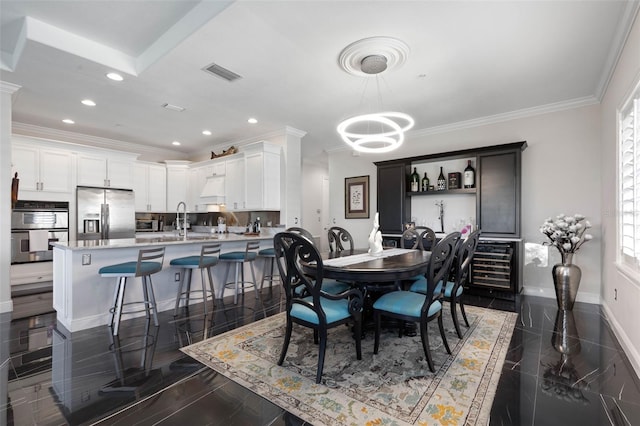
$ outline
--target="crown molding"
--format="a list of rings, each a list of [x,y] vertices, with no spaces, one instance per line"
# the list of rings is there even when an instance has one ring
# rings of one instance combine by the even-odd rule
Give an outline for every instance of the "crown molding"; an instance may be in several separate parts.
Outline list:
[[[446,133],[475,127],[479,127],[518,119],[531,117],[560,111],[579,108],[596,104],[600,102],[595,96],[588,96],[567,101],[558,102],[540,106],[518,110],[506,113],[499,114],[438,126],[431,127],[408,132],[406,143],[424,136]],[[351,150],[346,144],[342,144],[323,150],[329,154]]]
[[[85,146],[104,149],[122,151],[139,154],[144,154],[155,155],[167,158],[176,158],[176,153],[175,151],[151,147],[139,144],[112,139],[61,130],[17,122],[12,122],[12,132],[17,135],[32,137],[70,143]],[[185,158],[186,154],[180,154],[179,157]]]
[[[208,149],[192,153],[192,158],[196,158],[201,156],[210,155],[211,150],[228,148],[229,146],[233,146],[240,148],[253,143],[290,135],[300,138],[304,137],[308,133],[306,132],[286,125],[283,129],[271,132],[248,138],[224,142],[213,145]]]
[[[638,15],[640,10],[640,2],[636,1],[632,1],[627,3],[626,7],[617,29],[612,46],[606,59],[603,73],[596,89],[595,96],[599,101],[602,99],[614,74],[631,31],[636,19],[638,19]]]

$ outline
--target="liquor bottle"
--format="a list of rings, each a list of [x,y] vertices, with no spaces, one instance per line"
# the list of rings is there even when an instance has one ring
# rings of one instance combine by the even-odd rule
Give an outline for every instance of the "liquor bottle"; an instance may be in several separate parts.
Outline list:
[[[422,191],[428,191],[430,182],[426,172],[425,171],[422,181]]]
[[[464,188],[474,188],[475,186],[475,170],[472,166],[471,164],[471,160],[468,160],[468,164],[464,171],[464,176],[463,180]]]
[[[440,191],[445,190],[447,189],[446,184],[446,180],[443,172],[443,168],[441,165],[440,169],[440,173],[437,182],[437,190]]]
[[[415,167],[414,166],[414,170],[410,177],[411,184],[410,185],[411,192],[418,192],[420,187],[420,178]]]

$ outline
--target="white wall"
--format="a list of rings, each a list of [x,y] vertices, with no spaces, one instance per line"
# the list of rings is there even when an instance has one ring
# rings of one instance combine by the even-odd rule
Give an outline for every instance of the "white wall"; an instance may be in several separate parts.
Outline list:
[[[522,236],[524,241],[539,244],[546,240],[538,230],[546,217],[563,213],[580,213],[586,215],[593,225],[594,240],[584,245],[574,258],[574,262],[582,268],[583,274],[577,301],[599,303],[601,290],[600,211],[601,177],[600,168],[600,129],[599,125],[600,109],[598,105],[592,105],[491,124],[410,138],[398,151],[382,156],[362,155],[356,158],[348,151],[332,152],[329,156],[329,169],[331,185],[331,211],[338,224],[349,230],[360,247],[365,246],[373,219],[344,220],[344,178],[350,176],[371,175],[371,210],[373,215],[376,208],[376,168],[372,161],[377,161],[527,140],[528,147],[522,154]],[[541,267],[526,265],[524,272],[525,293],[555,298],[551,273],[552,265],[561,261],[556,249],[543,248],[549,255],[548,265]]]
[[[328,171],[326,166],[316,163],[308,162],[304,162],[303,166],[302,181],[303,194],[309,194],[312,196],[307,196],[304,203],[302,203],[302,227],[310,231],[317,241],[320,246],[325,242],[326,238],[325,224],[321,222],[322,216],[323,201],[322,194],[323,179],[328,176]]]
[[[369,234],[372,228],[377,202],[376,190],[377,186],[376,168],[371,157],[360,157],[352,156],[351,150],[329,153],[329,187],[330,201],[329,208],[330,212],[329,219],[330,225],[343,227],[350,232],[354,240],[355,247],[367,247]],[[364,176],[369,174],[370,180],[370,208],[370,219],[345,219],[345,177],[351,177]],[[310,195],[305,193],[304,204]]]
[[[618,214],[616,196],[617,178],[617,110],[628,95],[633,86],[640,78],[640,20],[636,15],[636,20],[602,101],[601,109],[602,141],[600,152],[602,173],[602,243],[603,253],[602,290],[603,306],[619,340],[622,344],[636,371],[640,375],[640,315],[640,275],[630,278],[623,274],[616,265],[617,247],[616,231]],[[614,296],[617,289],[617,298]]]

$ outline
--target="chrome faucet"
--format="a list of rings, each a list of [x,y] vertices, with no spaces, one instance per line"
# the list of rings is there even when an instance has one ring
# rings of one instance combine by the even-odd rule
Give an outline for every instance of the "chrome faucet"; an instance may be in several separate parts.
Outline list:
[[[186,239],[187,233],[187,212],[186,203],[182,201],[180,202],[179,202],[177,206],[176,223],[176,227],[180,236],[184,236]],[[180,209],[181,205],[183,208],[183,214],[182,221],[183,219],[182,228],[180,225]]]

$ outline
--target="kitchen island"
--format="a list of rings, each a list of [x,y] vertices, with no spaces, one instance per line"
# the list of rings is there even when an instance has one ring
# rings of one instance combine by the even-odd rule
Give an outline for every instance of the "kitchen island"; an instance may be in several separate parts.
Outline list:
[[[153,287],[159,312],[174,308],[182,270],[168,265],[173,258],[195,255],[199,255],[203,244],[217,242],[221,243],[221,253],[233,251],[244,251],[248,241],[260,240],[260,249],[273,247],[273,238],[270,232],[264,232],[259,235],[215,234],[190,234],[186,237],[174,235],[147,236],[128,239],[94,240],[81,240],[53,243],[53,307],[57,313],[57,322],[72,332],[108,324],[117,280],[113,278],[102,278],[97,271],[104,266],[137,260],[139,249],[165,246],[165,255],[162,270],[152,276]],[[129,278],[124,302],[143,300],[141,278]],[[226,265],[219,264],[212,269],[216,294],[221,288],[225,275]],[[262,277],[263,263],[258,261],[254,264],[258,286]],[[199,289],[200,274],[193,273],[192,289]],[[245,272],[246,279],[250,279],[251,273],[247,266]],[[125,317],[145,315],[143,311]],[[232,268],[229,275],[231,281],[234,275]]]

